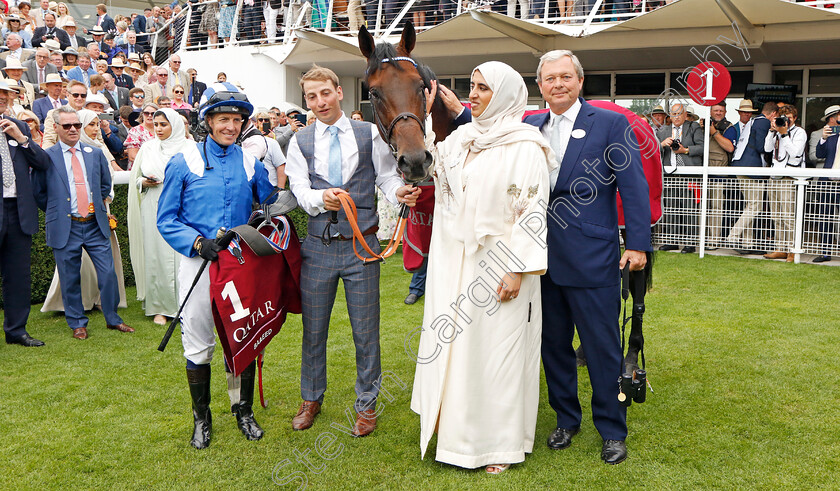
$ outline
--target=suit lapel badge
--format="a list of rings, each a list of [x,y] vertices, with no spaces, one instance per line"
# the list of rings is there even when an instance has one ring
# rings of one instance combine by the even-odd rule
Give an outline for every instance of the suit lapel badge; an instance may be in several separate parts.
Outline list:
[[[583,128],[579,128],[572,131],[571,136],[576,139],[581,139],[585,137],[586,136],[586,132]]]
[[[90,147],[84,147],[84,151],[87,153],[91,153],[92,152],[92,148]]]

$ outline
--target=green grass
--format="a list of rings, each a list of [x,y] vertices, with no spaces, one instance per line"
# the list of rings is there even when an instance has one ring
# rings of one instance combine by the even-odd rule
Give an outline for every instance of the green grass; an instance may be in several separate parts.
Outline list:
[[[404,390],[394,383],[383,385],[395,399],[387,402],[374,435],[355,440],[330,425],[347,425],[344,412],[353,403],[354,353],[346,308],[337,301],[329,344],[327,394],[323,411],[309,431],[292,432],[290,421],[299,404],[300,316],[292,316],[267,350],[265,379],[268,408],[255,411],[267,435],[259,442],[245,441],[229,412],[220,347],[213,362],[214,433],[211,448],[198,453],[187,445],[192,426],[189,399],[178,333],[164,355],[155,350],[164,330],[143,317],[137,301],[121,314],[137,331],[133,336],[105,330],[102,314],[92,313],[88,341],[73,340],[62,316],[33,311],[28,332],[48,344],[41,349],[0,346],[0,476],[0,488],[229,489],[271,488],[295,471],[305,475],[310,489],[435,489],[656,488],[812,488],[837,486],[839,418],[836,352],[840,342],[840,269],[713,256],[659,254],[653,291],[647,297],[646,331],[648,372],[655,391],[644,404],[629,408],[629,460],[618,466],[606,466],[599,459],[600,439],[592,424],[586,371],[580,369],[584,423],[571,448],[552,452],[543,443],[555,420],[542,390],[535,453],[499,477],[434,462],[434,439],[424,462],[419,459],[419,418],[408,409],[414,368],[404,349],[405,336],[422,321],[422,302],[410,307],[403,304],[409,278],[396,257],[384,266],[382,282],[382,366],[408,384]],[[340,453],[329,462],[317,456],[315,448],[329,439],[328,432],[336,438],[328,452]],[[298,461],[308,451],[311,468]]]

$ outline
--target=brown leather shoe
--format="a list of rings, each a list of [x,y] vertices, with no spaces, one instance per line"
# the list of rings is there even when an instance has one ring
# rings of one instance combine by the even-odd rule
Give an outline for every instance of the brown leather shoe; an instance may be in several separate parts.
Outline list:
[[[313,424],[315,416],[320,413],[321,404],[316,401],[303,401],[296,415],[292,421],[292,426],[294,430],[304,430],[310,428]]]
[[[123,333],[131,333],[135,332],[133,328],[124,323],[122,323],[118,325],[107,325],[107,328],[113,330],[117,330]]]
[[[795,254],[793,253],[788,253],[786,258],[786,262],[788,263],[792,263],[794,262]]]
[[[82,327],[80,328],[73,329],[73,338],[83,340],[87,339],[88,336],[86,328]]]
[[[359,413],[357,419],[356,423],[351,433],[356,437],[363,437],[368,435],[374,431],[376,427],[376,416],[374,410],[366,410]]]
[[[786,259],[788,256],[788,254],[783,252],[774,252],[772,253],[764,254],[763,257],[769,259]]]

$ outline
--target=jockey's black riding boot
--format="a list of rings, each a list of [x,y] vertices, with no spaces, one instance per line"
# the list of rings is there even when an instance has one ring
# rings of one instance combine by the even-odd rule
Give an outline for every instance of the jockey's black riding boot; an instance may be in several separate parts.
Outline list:
[[[203,449],[208,447],[210,443],[212,428],[212,421],[210,409],[210,364],[202,365],[194,369],[186,368],[187,376],[192,400],[192,404],[194,419],[194,432],[190,444],[197,449]]]
[[[240,399],[238,404],[232,405],[231,409],[236,417],[239,428],[248,440],[257,440],[261,439],[263,435],[263,431],[259,425],[255,420],[253,410],[253,406],[255,383],[256,362],[252,362],[241,374]]]

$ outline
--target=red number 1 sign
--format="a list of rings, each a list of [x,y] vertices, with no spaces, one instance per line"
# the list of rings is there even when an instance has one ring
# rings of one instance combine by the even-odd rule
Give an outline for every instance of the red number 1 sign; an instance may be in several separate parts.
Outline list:
[[[687,89],[692,100],[698,104],[705,106],[712,106],[719,103],[724,100],[729,93],[731,88],[731,77],[727,69],[722,64],[715,62],[705,62],[696,66],[688,76],[686,81]]]

